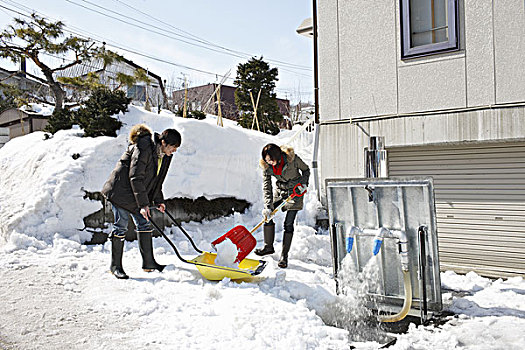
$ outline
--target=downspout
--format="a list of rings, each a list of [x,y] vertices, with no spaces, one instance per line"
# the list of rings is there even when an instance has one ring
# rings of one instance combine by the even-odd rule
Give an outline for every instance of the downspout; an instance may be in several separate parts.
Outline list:
[[[317,32],[317,0],[313,0],[313,33],[314,67],[314,111],[315,123],[319,125],[319,97],[318,92],[319,88],[318,73],[318,55]]]
[[[312,170],[314,178],[314,185],[317,192],[317,197],[320,202],[321,200],[321,187],[319,183],[318,155],[319,153],[319,130],[320,126],[319,113],[319,87],[318,64],[318,50],[317,31],[318,27],[317,22],[317,0],[313,0],[312,7],[312,21],[313,37],[314,79],[314,121],[315,125],[314,138],[314,145],[312,161]]]

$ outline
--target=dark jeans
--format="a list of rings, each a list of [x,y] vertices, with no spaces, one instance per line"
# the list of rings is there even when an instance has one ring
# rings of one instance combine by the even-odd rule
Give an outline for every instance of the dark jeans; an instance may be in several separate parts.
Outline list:
[[[298,212],[298,210],[287,210],[285,219],[284,224],[284,232],[293,233],[294,231],[294,222]],[[274,224],[273,219],[266,224],[264,225],[272,225]]]
[[[112,208],[114,215],[114,222],[110,236],[118,238],[124,239],[128,228],[129,216],[131,216],[134,223],[136,227],[137,231],[151,231],[151,226],[149,222],[139,213],[133,213],[126,210],[118,207],[112,204]]]

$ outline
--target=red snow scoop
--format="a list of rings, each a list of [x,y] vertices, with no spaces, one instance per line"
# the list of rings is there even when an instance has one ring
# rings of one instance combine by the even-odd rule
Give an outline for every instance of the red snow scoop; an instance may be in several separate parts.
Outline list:
[[[241,262],[256,246],[256,239],[252,234],[275,215],[283,206],[294,198],[303,196],[306,192],[306,190],[300,194],[296,192],[297,188],[300,184],[299,182],[293,189],[293,193],[287,198],[277,207],[272,211],[269,217],[264,219],[249,232],[244,226],[240,225],[233,228],[225,234],[214,240],[211,244],[214,249],[216,245],[222,243],[227,238],[237,246],[238,254],[235,263]]]

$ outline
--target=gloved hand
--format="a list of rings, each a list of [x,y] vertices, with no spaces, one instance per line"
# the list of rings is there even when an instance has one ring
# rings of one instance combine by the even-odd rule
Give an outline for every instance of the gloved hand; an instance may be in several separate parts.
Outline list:
[[[298,194],[303,194],[307,189],[307,185],[299,184],[296,189]]]
[[[265,222],[269,221],[270,217],[272,211],[270,209],[266,208],[262,210],[262,214],[265,221]]]

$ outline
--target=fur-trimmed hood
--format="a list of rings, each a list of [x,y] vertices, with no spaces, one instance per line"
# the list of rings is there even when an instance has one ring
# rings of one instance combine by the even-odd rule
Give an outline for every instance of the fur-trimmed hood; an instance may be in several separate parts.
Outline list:
[[[129,142],[133,144],[136,144],[139,138],[139,137],[143,136],[148,135],[151,137],[152,134],[153,136],[153,131],[145,124],[137,124],[132,127],[129,134]]]
[[[287,145],[283,145],[279,147],[286,155],[288,163],[292,162],[295,157],[295,152],[293,148],[293,147]],[[268,168],[270,166],[269,165],[264,159],[260,159],[260,167],[264,170]]]

